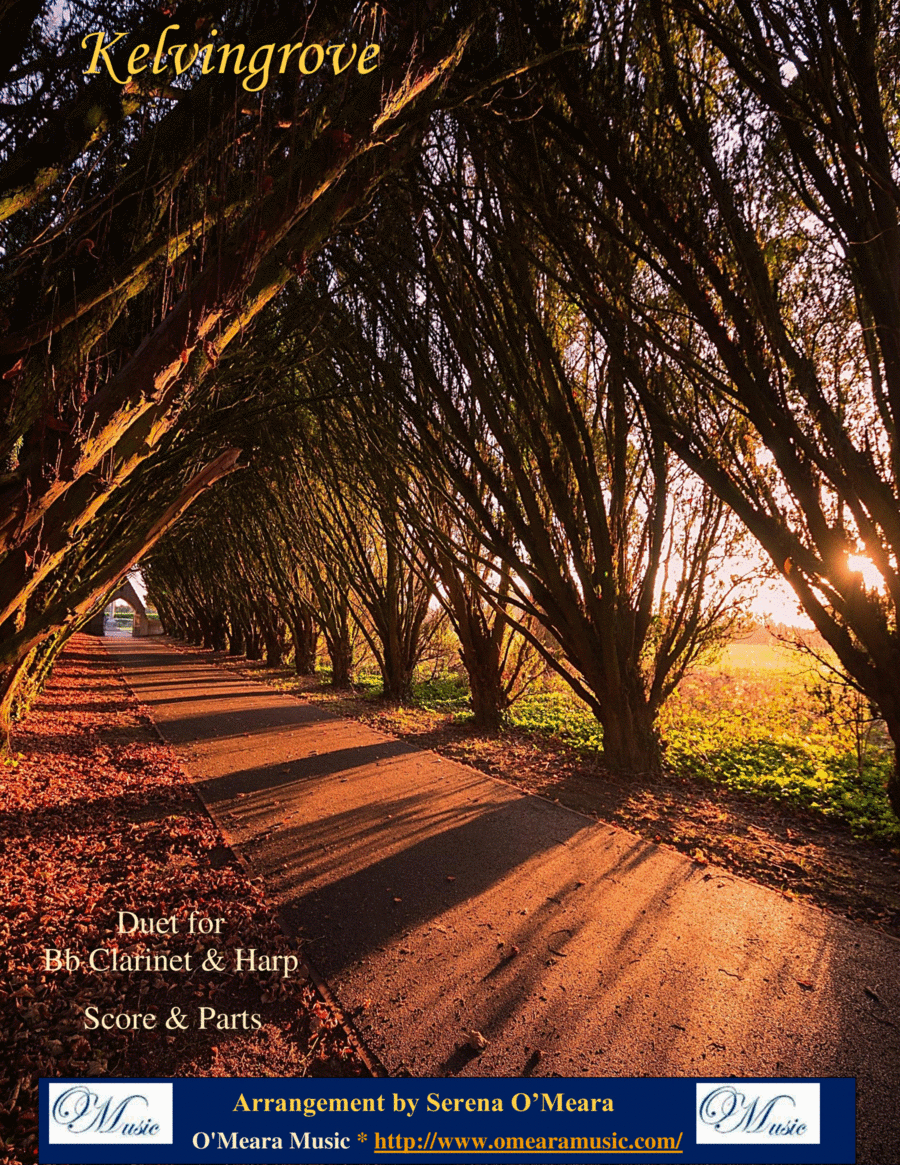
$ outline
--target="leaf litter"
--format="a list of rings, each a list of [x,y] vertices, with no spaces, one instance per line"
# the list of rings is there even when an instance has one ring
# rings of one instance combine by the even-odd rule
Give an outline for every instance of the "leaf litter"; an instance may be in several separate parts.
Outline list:
[[[100,641],[81,634],[72,638],[32,716],[15,730],[12,755],[0,767],[0,937],[6,957],[0,971],[0,1163],[20,1165],[37,1157],[37,1084],[40,1076],[348,1076],[366,1072],[337,1017],[302,973],[284,979],[280,973],[246,973],[202,971],[203,952],[213,944],[221,951],[252,947],[269,955],[298,954],[298,942],[283,934],[257,880],[249,879],[211,821],[172,749],[160,742]],[[116,948],[120,955],[194,953],[191,972],[105,972],[88,969],[84,955],[97,947]],[[166,1031],[172,1006],[193,1017],[201,1005],[229,1015],[259,1014],[260,1029]],[[84,1017],[88,1006],[104,1012],[156,1013],[158,1026],[152,1031],[88,1030]],[[179,933],[173,936],[116,933],[119,910],[145,917],[177,916]],[[45,948],[68,949],[83,960],[80,969],[46,970]],[[226,919],[215,938],[186,933],[190,916]]]

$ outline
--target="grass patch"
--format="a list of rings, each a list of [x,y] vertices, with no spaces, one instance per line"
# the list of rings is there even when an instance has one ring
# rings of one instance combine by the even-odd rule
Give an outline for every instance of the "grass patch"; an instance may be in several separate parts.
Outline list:
[[[460,719],[465,719],[465,714],[469,706],[469,690],[465,678],[451,672],[413,681],[411,706],[431,712],[451,712],[460,714]],[[355,694],[366,700],[377,700],[383,698],[383,682],[379,673],[374,671],[360,671],[354,677],[353,686]],[[330,673],[319,672],[324,680],[330,679]]]
[[[659,719],[667,763],[676,773],[708,779],[737,791],[761,795],[776,802],[812,810],[845,822],[857,836],[892,842],[900,841],[900,825],[889,806],[885,789],[893,761],[893,750],[882,725],[872,725],[860,757],[852,713],[852,698],[826,701],[815,673],[773,668],[763,677],[747,670],[710,669],[686,680]]]
[[[827,714],[814,690],[811,673],[797,670],[797,662],[769,648],[770,656],[759,670],[705,669],[687,680],[663,711],[659,723],[666,767],[677,775],[702,780],[789,806],[813,810],[846,823],[856,836],[894,843],[900,840],[900,825],[889,806],[885,789],[893,761],[893,749],[880,725],[872,728],[860,766],[853,726],[840,720],[840,711]],[[514,705],[510,718],[516,727],[556,738],[586,753],[602,754],[602,730],[587,707],[572,694],[561,690],[533,694]]]
[[[469,690],[465,678],[451,673],[431,677],[423,681],[415,683],[413,687],[413,699],[415,704],[428,711],[437,712],[452,712],[460,714],[458,719],[465,719],[469,708]]]
[[[602,728],[588,708],[574,695],[568,691],[550,691],[531,693],[512,706],[509,719],[516,727],[556,737],[573,746],[587,751],[598,752],[602,751]]]
[[[358,695],[365,699],[380,699],[383,695],[383,683],[380,675],[376,672],[358,672],[353,679],[353,688]]]

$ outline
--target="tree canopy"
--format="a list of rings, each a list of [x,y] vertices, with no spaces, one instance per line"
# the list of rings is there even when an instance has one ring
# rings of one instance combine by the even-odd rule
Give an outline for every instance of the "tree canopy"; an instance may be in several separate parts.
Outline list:
[[[388,16],[381,7],[353,4],[209,5],[189,3],[168,9],[138,5],[107,12],[102,6],[72,5],[54,30],[52,10],[28,9],[34,20],[17,61],[9,61],[5,91],[7,125],[0,162],[0,205],[4,216],[0,398],[3,415],[0,490],[0,653],[7,692],[35,648],[88,613],[122,570],[160,534],[159,510],[175,519],[199,492],[236,464],[237,452],[225,450],[209,428],[199,440],[179,423],[198,395],[208,392],[221,356],[325,241],[414,146],[435,106],[480,88],[483,53],[473,45],[471,77],[454,82],[455,70],[485,11],[436,14],[427,4],[400,5]],[[379,69],[336,69],[286,68],[253,93],[222,58],[219,70],[178,72],[178,53],[170,51],[152,73],[127,74],[138,45],[157,44],[167,25],[208,40],[220,24],[247,56],[268,45],[379,44]],[[83,36],[99,26],[125,33],[105,52],[112,67],[87,76]],[[24,5],[5,10],[3,30],[20,29]],[[119,556],[111,561],[99,549],[114,528]]]
[[[486,722],[498,722],[527,645],[566,678],[602,721],[610,765],[633,771],[658,766],[654,716],[687,668],[741,617],[733,598],[746,530],[791,587],[851,681],[876,706],[900,748],[900,572],[900,209],[896,7],[877,0],[825,4],[806,0],[550,0],[455,6],[179,4],[173,10],[72,5],[58,28],[37,4],[8,5],[0,189],[3,253],[0,649],[8,703],[21,677],[99,602],[126,568],[162,537],[147,569],[164,607],[168,587],[209,621],[207,637],[308,659],[315,634],[325,637],[336,675],[350,677],[354,625],[379,658],[387,688],[400,696],[439,607],[454,621]],[[215,27],[257,63],[253,79],[215,46],[206,57],[222,67],[181,71],[175,49],[120,84],[136,44],[152,45],[171,24],[212,47]],[[213,541],[248,592],[242,616],[201,584],[185,540],[221,520]],[[86,75],[82,37],[108,19],[124,34],[99,72]],[[316,71],[274,66],[276,45],[331,45]],[[203,491],[228,474],[188,527],[165,536]],[[858,562],[872,563],[882,584],[866,583]]]

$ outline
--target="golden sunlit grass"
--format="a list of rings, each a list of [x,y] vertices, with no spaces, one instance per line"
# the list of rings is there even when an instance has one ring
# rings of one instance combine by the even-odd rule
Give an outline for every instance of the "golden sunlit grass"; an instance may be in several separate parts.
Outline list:
[[[855,835],[893,842],[900,840],[900,827],[889,806],[884,788],[892,761],[892,747],[882,724],[873,721],[868,705],[854,692],[840,685],[809,655],[776,643],[744,643],[731,644],[714,666],[699,668],[687,677],[661,712],[659,723],[666,768],[675,775],[744,793],[790,808],[811,810],[847,824]],[[602,761],[602,730],[586,706],[567,691],[558,687],[530,696],[513,707],[511,715],[516,726],[553,736]]]
[[[775,673],[787,678],[811,674],[815,668],[811,660],[798,654],[794,649],[775,643],[771,644],[739,643],[731,644],[725,648],[717,665],[713,669],[703,669],[714,674],[735,672],[752,674],[765,673]]]

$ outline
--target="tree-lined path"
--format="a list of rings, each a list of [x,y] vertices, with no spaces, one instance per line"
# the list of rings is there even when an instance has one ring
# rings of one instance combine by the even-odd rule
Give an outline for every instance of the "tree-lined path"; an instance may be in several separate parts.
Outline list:
[[[447,759],[232,674],[166,642],[122,640],[107,645],[167,740],[177,748],[214,818],[260,877],[288,927],[303,935],[309,956],[369,1046],[392,1075],[525,1075],[856,1076],[860,1162],[893,1160],[900,1137],[900,1115],[892,1101],[900,1068],[900,993],[896,979],[897,942],[867,927],[855,925],[537,798]],[[468,1044],[474,1029],[488,1041],[479,1053]]]

